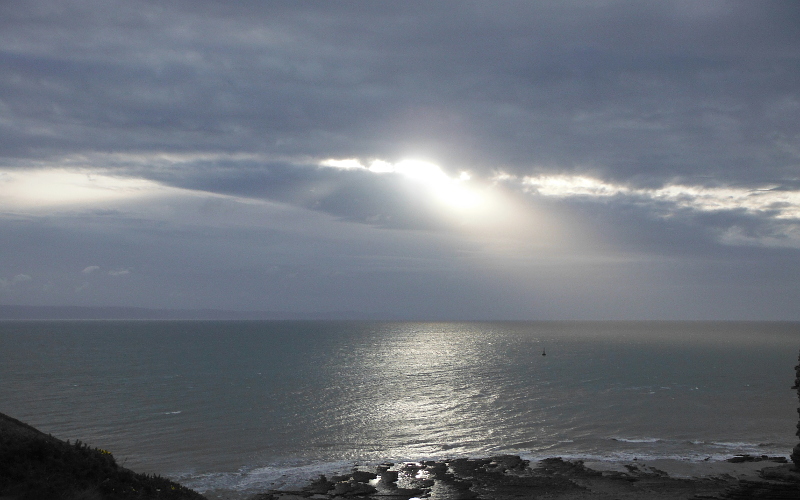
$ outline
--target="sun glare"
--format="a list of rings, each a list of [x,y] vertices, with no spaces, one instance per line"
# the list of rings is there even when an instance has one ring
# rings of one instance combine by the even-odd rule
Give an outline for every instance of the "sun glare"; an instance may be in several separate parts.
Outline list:
[[[424,183],[433,185],[441,183],[447,183],[451,180],[438,165],[423,161],[407,159],[399,162],[394,167],[395,171],[404,175],[412,179],[418,180]]]
[[[455,179],[450,177],[437,165],[424,161],[407,159],[395,164],[395,171],[426,186],[436,197],[440,202],[450,207],[462,210],[474,207],[480,203],[480,195],[466,183],[470,178],[469,173],[463,172]]]
[[[419,183],[422,187],[429,191],[433,197],[447,207],[460,210],[466,210],[474,208],[482,203],[481,194],[473,187],[467,184],[472,177],[466,172],[461,172],[457,178],[452,178],[437,165],[433,163],[414,159],[405,159],[393,164],[383,160],[374,160],[367,166],[357,159],[328,159],[321,162],[321,166],[337,168],[344,170],[362,169],[377,174],[395,173]]]

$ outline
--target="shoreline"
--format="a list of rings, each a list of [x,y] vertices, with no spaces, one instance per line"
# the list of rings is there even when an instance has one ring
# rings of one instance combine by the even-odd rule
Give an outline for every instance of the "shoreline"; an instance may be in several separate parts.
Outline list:
[[[516,456],[534,468],[540,462],[556,458],[572,463],[583,463],[587,468],[606,473],[615,472],[626,473],[629,466],[658,469],[677,479],[697,479],[725,475],[746,479],[757,479],[759,469],[788,463],[788,455],[758,455],[747,452],[704,458],[659,456],[624,458],[569,454],[532,455],[511,451],[496,453],[405,458],[392,457],[384,460],[375,459],[308,462],[280,462],[244,467],[236,471],[222,472],[210,472],[180,473],[169,476],[199,491],[228,491],[241,494],[238,498],[246,498],[245,492],[251,494],[261,491],[300,491],[318,476],[333,477],[347,475],[353,470],[372,471],[381,465],[391,463],[397,468],[403,464],[424,463],[446,463],[465,460],[479,460],[501,456]]]
[[[370,466],[355,466],[349,473],[312,478],[301,488],[268,490],[260,493],[228,492],[221,490],[203,492],[209,500],[247,499],[252,500],[339,500],[348,498],[370,500],[507,500],[523,498],[540,498],[565,500],[702,499],[771,499],[800,498],[800,473],[783,457],[739,455],[724,461],[691,462],[672,459],[639,460],[624,462],[566,460],[556,457],[532,462],[515,455],[502,455],[488,458],[461,458],[415,462],[386,463]]]
[[[527,460],[517,455],[502,455],[486,458],[448,458],[415,462],[387,462],[369,465],[351,465],[346,473],[328,476],[320,475],[293,482],[303,486],[269,488],[256,481],[245,488],[191,489],[174,481],[154,475],[139,474],[118,465],[110,453],[79,442],[71,444],[44,433],[25,423],[0,413],[0,496],[5,500],[35,499],[56,496],[74,500],[87,498],[132,499],[150,498],[226,500],[513,500],[532,498],[555,500],[689,500],[710,499],[727,500],[764,499],[782,500],[800,498],[800,473],[785,457],[740,455],[721,461],[694,461],[662,458],[609,461],[551,458]]]

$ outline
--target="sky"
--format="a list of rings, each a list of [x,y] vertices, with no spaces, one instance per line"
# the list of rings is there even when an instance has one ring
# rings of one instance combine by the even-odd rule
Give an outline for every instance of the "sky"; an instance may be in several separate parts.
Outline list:
[[[0,2],[0,305],[174,308],[314,314],[340,312],[366,317],[436,320],[655,319],[800,320],[800,1],[437,1],[369,2],[72,0],[64,2],[23,0]]]

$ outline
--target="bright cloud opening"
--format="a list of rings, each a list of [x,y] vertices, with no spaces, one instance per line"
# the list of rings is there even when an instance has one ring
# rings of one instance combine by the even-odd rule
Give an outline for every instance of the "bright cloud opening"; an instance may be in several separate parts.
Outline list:
[[[499,174],[494,181],[504,182],[515,181],[520,183],[525,190],[542,196],[562,198],[575,197],[606,198],[616,196],[623,196],[668,203],[676,207],[706,212],[732,210],[744,210],[751,213],[770,214],[777,219],[789,219],[800,220],[800,191],[778,189],[778,186],[764,186],[754,189],[731,187],[708,187],[679,184],[672,184],[653,189],[635,188],[620,184],[615,184],[584,176],[559,175],[555,176],[526,176],[520,179],[506,174]]]
[[[101,174],[57,169],[43,169],[28,171],[0,171],[0,205],[9,208],[40,208],[64,205],[73,205],[138,197],[162,188],[158,183],[142,179],[115,177]]]
[[[457,178],[450,177],[437,165],[429,162],[412,159],[406,159],[396,163],[392,163],[382,160],[374,160],[367,166],[357,159],[328,159],[321,162],[320,166],[351,170],[365,170],[377,174],[395,173],[420,183],[428,189],[440,202],[452,208],[463,210],[474,208],[482,203],[482,196],[473,188],[465,184],[472,179],[468,172],[461,172]]]

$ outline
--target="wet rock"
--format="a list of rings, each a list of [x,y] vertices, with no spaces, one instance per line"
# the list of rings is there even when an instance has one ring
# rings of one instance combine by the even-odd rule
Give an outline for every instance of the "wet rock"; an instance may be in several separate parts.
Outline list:
[[[351,482],[351,488],[350,495],[366,495],[374,493],[378,490],[369,484],[357,482]]]
[[[352,474],[334,482],[321,476],[302,492],[271,491],[257,497],[261,500],[408,500],[414,497],[430,500],[518,500],[539,498],[552,500],[669,499],[711,498],[733,500],[752,499],[800,499],[800,472],[794,470],[793,463],[764,468],[758,481],[741,480],[729,475],[706,479],[692,479],[672,478],[662,471],[641,463],[631,465],[626,472],[612,471],[599,472],[586,467],[582,461],[569,461],[558,458],[542,460],[533,469],[527,461],[515,456],[500,456],[487,459],[455,459],[444,462],[427,461],[422,463],[408,463],[395,466],[384,464],[375,468],[375,481],[371,472]],[[737,460],[754,461],[768,460],[776,457],[743,456]],[[312,493],[327,488],[326,494]]]
[[[791,482],[800,484],[800,472],[794,469],[793,464],[788,464],[774,467],[769,467],[762,469],[759,473],[760,477],[767,480]]]
[[[447,464],[451,472],[458,477],[466,479],[470,478],[474,476],[479,467],[484,466],[490,463],[491,459],[473,459],[462,458],[450,460]]]
[[[466,482],[454,481],[437,481],[435,485],[430,490],[429,496],[433,500],[470,500],[478,498],[478,494],[470,490],[471,484]]]
[[[800,443],[793,448],[790,458],[795,465],[798,470],[800,470]]]
[[[426,465],[425,470],[428,475],[431,479],[443,479],[447,478],[448,474],[448,468],[445,463],[437,462],[433,462]]]
[[[780,482],[762,481],[754,481],[742,480],[738,482],[737,486],[728,490],[723,493],[722,498],[729,500],[797,500],[800,496],[800,487],[796,484]]]
[[[773,457],[765,455],[757,456],[746,454],[741,455],[737,455],[725,461],[733,463],[758,462],[765,461],[772,461],[778,463],[787,463],[786,457]]]
[[[351,475],[351,477],[354,481],[359,482],[365,483],[373,479],[377,479],[377,474],[370,472],[358,470],[354,470]]]
[[[314,494],[324,494],[328,492],[333,486],[333,482],[328,480],[325,475],[320,475],[317,479],[311,482],[311,483],[302,489],[305,491]]]
[[[393,486],[397,482],[399,473],[397,471],[385,470],[379,473],[380,477],[379,485],[380,484],[387,486]]]
[[[381,468],[376,469],[380,478],[379,481],[373,483],[376,489],[376,493],[372,496],[381,497],[390,497],[398,499],[417,497],[423,495],[423,489],[404,487],[398,487],[397,483],[400,473],[399,471]],[[408,484],[407,477],[405,483]]]
[[[385,497],[400,498],[405,498],[418,497],[423,495],[424,491],[420,489],[400,488],[395,488],[388,489],[379,489],[373,496]]]
[[[522,460],[519,456],[511,455],[503,455],[499,456],[491,457],[491,462],[489,465],[501,470],[521,470],[528,466],[528,461]]]
[[[336,496],[342,496],[347,494],[351,492],[352,488],[349,482],[338,482],[333,485],[332,489],[329,493]]]
[[[628,475],[632,479],[637,480],[641,478],[648,477],[665,477],[663,478],[670,476],[665,471],[658,469],[654,467],[646,466],[641,466],[627,464],[623,466],[628,470]]]
[[[333,484],[331,489],[326,492],[330,495],[339,496],[362,496],[371,494],[377,491],[375,487],[365,482],[359,482],[351,477],[344,481],[340,481]]]
[[[272,497],[273,500],[305,500],[307,499],[303,496],[295,493],[288,493],[284,494],[274,494]]]
[[[585,467],[584,462],[580,460],[574,461],[565,461],[559,457],[546,459],[540,461],[536,471],[545,474],[569,476],[601,476],[602,473]]]

